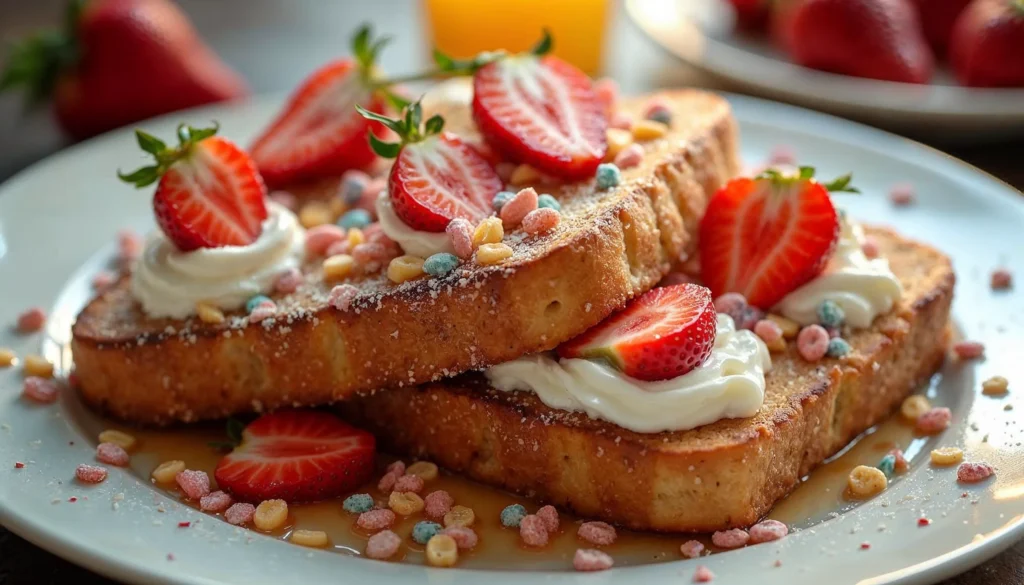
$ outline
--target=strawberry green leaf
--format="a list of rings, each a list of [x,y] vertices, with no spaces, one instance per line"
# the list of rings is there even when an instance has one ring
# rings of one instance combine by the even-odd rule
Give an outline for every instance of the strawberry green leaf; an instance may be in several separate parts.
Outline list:
[[[157,181],[160,175],[158,165],[143,167],[129,174],[124,174],[118,171],[118,177],[124,182],[132,184],[137,188],[145,187]]]
[[[412,103],[405,97],[389,89],[384,89],[384,95],[389,104],[396,110],[402,110]]]
[[[830,192],[860,193],[859,189],[855,188],[850,184],[852,180],[852,174],[848,173],[839,177],[828,183],[822,185]]]
[[[430,136],[438,134],[442,131],[445,123],[443,117],[438,114],[436,114],[428,119],[425,125],[424,132],[425,136]]]
[[[229,439],[235,446],[242,442],[245,425],[243,422],[238,419],[233,417],[228,417],[226,424],[226,433]]]
[[[815,174],[815,168],[810,166],[799,166],[799,178],[804,179],[810,179],[814,178]]]
[[[531,48],[530,53],[537,56],[542,56],[550,52],[553,46],[553,39],[548,29],[544,28],[542,32],[542,38]]]
[[[385,142],[376,137],[371,130],[368,135],[371,147],[376,154],[384,158],[396,158],[398,155],[402,145],[399,143],[393,143]]]
[[[155,155],[167,149],[166,144],[158,138],[139,129],[136,129],[135,133],[139,147],[145,152],[151,154]]]
[[[369,62],[370,52],[370,40],[371,30],[369,25],[362,25],[357,31],[352,40],[352,50],[354,55],[359,63],[364,65]]]
[[[388,117],[368,110],[357,104],[356,107],[357,111],[365,118],[382,123],[386,127],[392,130],[401,136],[405,136],[407,134],[407,130],[403,121],[394,119]]]

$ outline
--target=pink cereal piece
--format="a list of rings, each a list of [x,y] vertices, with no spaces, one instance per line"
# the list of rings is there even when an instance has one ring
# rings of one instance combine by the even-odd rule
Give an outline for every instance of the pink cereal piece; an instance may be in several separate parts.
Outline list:
[[[976,359],[982,357],[984,354],[985,346],[981,342],[971,341],[961,341],[954,344],[953,350],[959,359],[964,360]]]
[[[833,339],[841,337],[842,329],[835,327],[826,327],[826,332],[828,333],[829,339]]]
[[[375,509],[360,514],[357,519],[356,525],[364,530],[373,531],[377,531],[388,528],[394,524],[396,517],[395,512],[389,509]]]
[[[365,553],[368,558],[380,560],[388,559],[396,554],[400,547],[402,542],[401,538],[395,533],[389,530],[384,530],[370,537],[367,542]]]
[[[203,496],[208,495],[211,491],[209,475],[203,471],[186,469],[177,474],[175,478],[176,482],[188,498],[195,500],[200,500]]]
[[[617,535],[615,528],[607,523],[598,521],[592,521],[588,522],[584,522],[579,528],[577,533],[578,537],[592,544],[600,546],[605,546],[610,545],[615,542]]]
[[[333,287],[330,291],[328,301],[331,306],[340,311],[347,311],[353,301],[359,292],[358,288],[350,284],[342,284]]]
[[[889,193],[889,197],[892,204],[902,207],[912,205],[916,199],[915,191],[913,185],[906,183],[898,183],[900,184],[893,185]]]
[[[218,513],[227,510],[233,503],[230,495],[222,491],[216,491],[200,497],[200,508],[202,511]]]
[[[116,278],[114,274],[105,270],[99,272],[94,275],[91,283],[94,290],[101,291],[108,288],[114,283]]]
[[[48,404],[56,401],[59,393],[59,389],[55,382],[51,380],[34,376],[24,378],[22,396],[27,399],[40,403]]]
[[[124,467],[128,465],[130,461],[130,456],[124,448],[116,444],[107,442],[98,444],[96,451],[96,459],[100,462],[119,467]]]
[[[765,343],[770,344],[775,342],[782,337],[782,331],[780,326],[773,321],[766,319],[757,320],[753,330],[756,335],[762,339]]]
[[[538,515],[527,515],[520,521],[520,535],[523,541],[527,546],[538,547],[543,547],[547,545],[549,537],[549,532],[546,527],[545,522]]]
[[[902,450],[897,448],[890,451],[889,454],[893,455],[895,459],[894,466],[894,470],[898,472],[906,471],[909,467],[909,463],[906,459]]]
[[[20,333],[30,333],[38,331],[45,325],[46,319],[46,314],[42,308],[37,307],[33,307],[21,313],[17,319],[17,328]]]
[[[456,543],[458,549],[467,550],[474,548],[477,544],[479,540],[478,536],[475,531],[467,527],[451,527],[443,530],[442,533],[451,536]]]
[[[789,530],[786,524],[778,521],[769,519],[756,524],[748,529],[750,544],[756,544],[778,540],[786,536]]]
[[[693,583],[707,583],[712,581],[715,577],[714,573],[705,566],[701,565],[696,568],[693,577]]]
[[[700,542],[695,540],[691,540],[684,543],[680,546],[680,553],[685,557],[690,559],[700,557],[706,547]]]
[[[513,228],[519,225],[530,211],[537,209],[538,201],[538,195],[535,189],[529,187],[521,190],[503,205],[499,214],[503,224],[506,229]]]
[[[863,252],[868,259],[873,259],[878,257],[880,253],[879,245],[876,239],[871,236],[866,236],[864,241],[861,247]]]
[[[682,272],[671,272],[660,281],[659,286],[671,286],[690,283],[694,282],[693,278]]]
[[[622,170],[632,168],[637,166],[643,161],[644,155],[644,148],[639,144],[633,143],[618,153],[615,157],[613,163]]]
[[[990,285],[993,290],[1004,290],[1012,287],[1012,273],[1006,269],[997,269],[992,272],[990,279]]]
[[[383,264],[388,258],[388,254],[386,248],[381,244],[377,242],[365,242],[354,247],[352,251],[352,255],[356,263],[360,266],[367,272],[375,272],[380,269]]]
[[[423,478],[417,475],[402,475],[404,476],[398,477],[394,486],[394,491],[403,493],[408,492],[418,493],[422,491],[424,487],[424,482]]]
[[[741,547],[747,544],[750,539],[750,535],[745,530],[737,528],[727,530],[714,532],[712,536],[712,541],[715,546],[725,549],[732,549]]]
[[[960,464],[957,470],[957,481],[963,483],[976,483],[984,480],[993,475],[995,471],[992,466],[982,462],[965,462]]]
[[[342,254],[351,254],[352,248],[351,244],[346,240],[333,243],[328,247],[324,255],[326,257]]]
[[[797,337],[797,345],[800,355],[806,360],[810,362],[816,362],[824,357],[828,348],[830,336],[827,330],[820,325],[814,324],[801,329]]]
[[[390,493],[394,488],[397,481],[400,476],[393,472],[386,472],[378,482],[378,489],[385,493]]]
[[[290,210],[294,211],[297,206],[297,200],[296,196],[289,192],[285,191],[274,191],[269,194],[268,198],[278,204]]]
[[[285,294],[295,292],[303,282],[303,277],[301,271],[296,268],[291,268],[282,272],[277,278],[274,285],[277,292]]]
[[[463,218],[456,218],[451,221],[446,228],[446,232],[452,244],[456,256],[463,260],[468,259],[473,255],[472,234],[473,228],[469,221]]]
[[[606,115],[610,115],[619,98],[619,88],[617,82],[610,78],[606,77],[602,77],[594,82],[592,87],[599,101],[603,107]]]
[[[774,146],[769,155],[769,165],[791,165],[796,163],[796,153],[793,147],[785,144],[779,144]]]
[[[434,519],[441,518],[450,511],[454,503],[454,499],[447,491],[439,490],[430,493],[424,498],[425,508],[425,512],[427,516]]]
[[[617,110],[611,113],[609,120],[609,127],[619,129],[627,130],[631,129],[633,122],[632,116],[621,110]]]
[[[224,517],[227,522],[233,525],[245,525],[252,521],[255,514],[255,506],[248,503],[234,503],[224,513]]]
[[[558,511],[554,506],[546,505],[541,508],[536,512],[536,516],[543,520],[544,525],[548,532],[554,532],[558,530],[560,522]]]
[[[308,255],[313,256],[322,256],[330,246],[337,242],[345,240],[346,236],[345,230],[335,224],[322,224],[309,229],[306,233],[305,248]]]
[[[273,303],[261,303],[254,308],[252,312],[249,313],[248,317],[249,323],[257,323],[273,317],[277,314],[277,306]]]
[[[405,476],[406,468],[406,464],[400,460],[396,460],[388,465],[386,468],[386,472],[394,472],[397,477]]]
[[[365,210],[370,213],[371,217],[376,218],[376,201],[380,193],[386,189],[387,185],[386,179],[382,178],[375,178],[368,183],[355,207]]]
[[[144,246],[142,238],[132,230],[121,230],[118,234],[117,238],[119,259],[128,262],[136,260],[141,254]]]
[[[102,467],[85,464],[81,464],[76,467],[75,476],[78,481],[85,483],[95,484],[104,481],[108,475],[108,471]]]
[[[537,208],[530,212],[523,218],[522,223],[523,230],[528,234],[535,235],[545,233],[554,229],[559,225],[561,217],[559,212],[550,208]]]
[[[614,563],[612,557],[606,553],[602,551],[594,549],[577,549],[574,556],[573,565],[576,570],[588,572],[599,571],[610,569]]]
[[[951,412],[949,408],[943,407],[933,407],[919,417],[916,422],[916,429],[922,433],[927,434],[936,434],[946,429],[949,425],[951,421]]]

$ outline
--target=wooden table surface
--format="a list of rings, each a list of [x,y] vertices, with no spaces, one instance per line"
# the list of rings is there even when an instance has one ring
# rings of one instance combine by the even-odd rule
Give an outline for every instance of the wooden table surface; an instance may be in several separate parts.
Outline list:
[[[422,62],[425,44],[417,2],[398,0],[376,0],[372,2],[327,2],[320,0],[179,0],[179,4],[191,15],[199,31],[224,58],[246,76],[256,92],[283,91],[295,85],[307,71],[346,50],[348,31],[363,21],[373,22],[380,31],[397,36],[382,60],[386,70],[397,72],[410,71]],[[629,93],[661,87],[688,85],[725,89],[693,69],[674,60],[651,43],[620,14],[610,31],[607,71]],[[65,145],[44,111],[23,116],[17,100],[0,96],[0,181]],[[0,528],[0,584],[63,585],[73,583],[113,583],[59,558]],[[993,145],[964,146],[934,145],[1024,191],[1024,136],[1015,141]],[[46,23],[57,21],[63,0],[0,0],[0,41],[6,41]],[[1024,583],[1024,541],[980,566],[946,581],[941,585],[1014,585]]]

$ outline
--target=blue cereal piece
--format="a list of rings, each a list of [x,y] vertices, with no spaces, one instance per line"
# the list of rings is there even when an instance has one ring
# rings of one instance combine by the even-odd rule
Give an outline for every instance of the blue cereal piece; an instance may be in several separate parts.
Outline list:
[[[895,463],[896,459],[894,455],[888,454],[878,463],[877,468],[883,472],[887,477],[891,477],[893,475],[895,468]]]
[[[459,259],[455,255],[448,253],[438,253],[430,256],[424,261],[423,268],[424,272],[432,276],[442,276],[454,270],[459,265]]]
[[[270,298],[264,295],[256,295],[247,300],[245,307],[247,312],[250,313],[259,305],[265,302],[274,302]]]
[[[561,210],[561,205],[556,198],[549,194],[541,194],[538,198],[538,208],[550,208],[560,212]]]
[[[850,353],[851,347],[847,341],[840,337],[837,337],[830,340],[827,349],[827,356],[835,358],[842,357]]]
[[[362,228],[372,223],[372,217],[369,212],[363,209],[352,209],[341,216],[337,223],[338,226],[346,229],[357,228]]]
[[[503,509],[500,516],[502,525],[509,528],[518,528],[522,520],[527,514],[525,507],[519,504],[515,504],[507,506]]]
[[[671,126],[672,118],[672,114],[668,108],[660,107],[651,109],[646,116],[647,119],[659,122],[667,126]]]
[[[841,307],[835,302],[831,300],[825,300],[817,307],[817,317],[819,322],[823,327],[830,328],[838,328],[842,326],[845,320],[845,313]]]
[[[360,514],[372,510],[374,506],[374,499],[368,494],[363,493],[361,494],[355,494],[346,498],[343,503],[343,509],[347,512],[354,514]]]
[[[363,195],[366,185],[365,181],[349,177],[344,182],[341,189],[343,201],[350,206],[357,204]]]
[[[509,191],[499,191],[495,196],[492,201],[492,206],[495,212],[500,212],[501,208],[511,199],[514,197],[516,193]]]
[[[598,189],[602,190],[606,190],[616,186],[621,182],[621,174],[619,169],[614,163],[603,163],[598,165],[596,173],[596,181]]]
[[[441,525],[435,522],[427,521],[420,521],[414,525],[412,532],[412,537],[415,542],[425,545],[432,537],[440,533],[444,529]]]

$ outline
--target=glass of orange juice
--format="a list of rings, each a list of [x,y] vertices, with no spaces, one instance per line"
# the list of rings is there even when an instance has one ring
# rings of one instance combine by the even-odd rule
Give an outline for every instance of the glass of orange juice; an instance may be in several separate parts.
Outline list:
[[[455,58],[469,58],[481,51],[503,49],[513,52],[525,51],[539,40],[545,27],[550,31],[554,39],[553,53],[590,74],[597,74],[601,67],[603,43],[611,0],[424,0],[430,35],[435,47]]]

